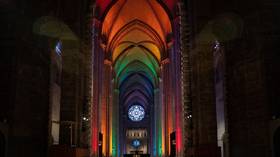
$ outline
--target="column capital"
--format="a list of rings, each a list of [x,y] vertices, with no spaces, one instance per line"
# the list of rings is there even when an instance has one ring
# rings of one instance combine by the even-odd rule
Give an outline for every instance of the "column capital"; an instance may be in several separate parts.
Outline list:
[[[105,65],[109,65],[110,67],[112,65],[112,61],[111,61],[107,59],[105,59],[104,62]]]
[[[170,63],[170,59],[169,58],[165,58],[165,59],[161,61],[162,66],[163,65],[168,64]]]

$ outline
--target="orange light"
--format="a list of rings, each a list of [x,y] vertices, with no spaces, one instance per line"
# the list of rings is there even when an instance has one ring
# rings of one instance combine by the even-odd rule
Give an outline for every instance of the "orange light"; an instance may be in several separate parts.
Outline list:
[[[165,40],[166,35],[170,33],[172,30],[170,21],[168,15],[159,3],[153,0],[137,0],[137,3],[133,0],[118,0],[116,3],[110,10],[107,14],[103,23],[102,30],[102,34],[106,35],[108,38],[108,43],[110,43],[117,32],[123,27],[127,24],[134,20],[138,20],[144,22],[148,25],[154,30],[156,31],[161,38],[162,41],[166,41]]]

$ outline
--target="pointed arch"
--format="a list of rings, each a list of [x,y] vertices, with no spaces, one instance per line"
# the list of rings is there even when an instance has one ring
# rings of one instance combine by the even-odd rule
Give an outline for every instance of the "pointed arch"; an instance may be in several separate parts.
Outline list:
[[[158,84],[158,79],[156,74],[145,64],[144,63],[137,60],[136,61],[129,63],[117,76],[116,74],[117,81],[117,85],[122,83],[126,78],[133,74],[141,74],[146,76],[152,82],[154,86],[157,86]]]
[[[104,17],[104,21],[102,27],[102,34],[106,35],[110,41],[115,34],[119,30],[125,25],[135,19],[138,19],[142,21],[146,21],[148,26],[150,26],[160,34],[161,38],[165,41],[164,37],[172,31],[171,21],[167,12],[164,8],[159,2],[152,0],[137,0],[136,4],[135,1],[131,0],[119,0],[115,2],[115,3],[108,11]]]
[[[158,74],[159,66],[159,64],[155,58],[148,52],[144,49],[137,47],[135,47],[128,50],[120,56],[117,60],[113,65],[116,73],[116,76],[120,76],[118,75],[131,63],[136,61],[141,62],[151,69],[155,76],[156,75]]]

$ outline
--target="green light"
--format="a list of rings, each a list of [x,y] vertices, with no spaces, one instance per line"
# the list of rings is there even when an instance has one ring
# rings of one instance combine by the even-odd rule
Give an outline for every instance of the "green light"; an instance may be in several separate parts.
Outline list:
[[[148,52],[143,49],[139,48],[140,47],[136,47],[134,48],[129,50],[121,55],[115,64],[114,68],[117,75],[118,77],[122,71],[131,63],[136,61],[141,62],[147,66],[152,71],[155,76],[157,75],[157,73],[156,69],[160,68],[159,67],[158,63],[155,57]]]
[[[138,61],[136,61],[132,63],[124,69],[123,70],[120,74],[115,77],[118,78],[118,84],[120,84],[131,74],[136,73],[140,73],[144,75],[152,81],[153,85],[156,85],[157,83],[157,75],[155,75],[151,69],[143,63]]]

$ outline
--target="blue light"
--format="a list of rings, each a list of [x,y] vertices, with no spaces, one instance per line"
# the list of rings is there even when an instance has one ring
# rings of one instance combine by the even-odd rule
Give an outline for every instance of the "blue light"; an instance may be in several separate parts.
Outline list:
[[[131,120],[136,122],[140,121],[144,118],[145,114],[144,108],[142,106],[138,105],[134,105],[130,107],[128,111],[128,116],[130,119]]]
[[[132,145],[134,148],[138,148],[141,144],[139,140],[135,139],[137,140],[134,140],[132,141]]]

